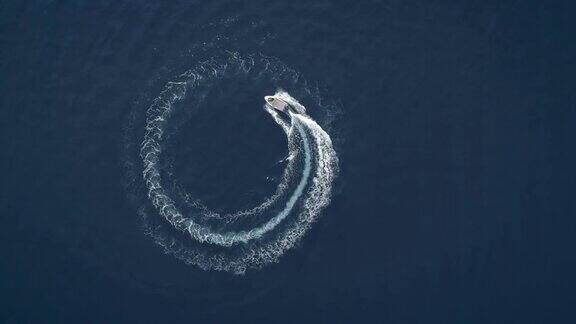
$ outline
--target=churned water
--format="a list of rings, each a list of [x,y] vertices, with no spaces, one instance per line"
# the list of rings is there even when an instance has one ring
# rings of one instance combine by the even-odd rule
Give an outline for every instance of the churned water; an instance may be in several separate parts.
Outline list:
[[[541,2],[439,1],[1,1],[0,6],[0,138],[2,173],[0,177],[1,257],[1,323],[168,323],[172,322],[217,323],[495,323],[570,322],[574,279],[574,153],[570,144],[574,136],[574,51],[568,6]],[[282,113],[264,102],[270,94],[292,106]]]

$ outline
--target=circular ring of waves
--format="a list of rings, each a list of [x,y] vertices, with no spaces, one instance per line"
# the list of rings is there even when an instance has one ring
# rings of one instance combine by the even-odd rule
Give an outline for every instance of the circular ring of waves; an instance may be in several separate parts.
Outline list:
[[[243,56],[230,52],[225,55],[199,63],[196,67],[179,76],[176,81],[168,83],[146,112],[145,131],[140,147],[140,155],[143,165],[142,177],[148,199],[165,221],[161,225],[157,222],[148,223],[148,231],[165,250],[188,263],[197,265],[202,268],[242,273],[251,268],[257,268],[275,261],[301,239],[330,200],[333,182],[338,172],[338,160],[329,135],[306,113],[306,109],[286,91],[279,90],[276,94],[296,108],[295,112],[284,114],[265,106],[265,110],[286,135],[289,155],[282,177],[274,193],[252,208],[228,214],[220,214],[213,211],[179,186],[165,171],[161,163],[167,142],[166,130],[170,123],[176,122],[173,117],[176,109],[195,109],[178,105],[185,97],[205,95],[204,89],[209,88],[223,80],[239,77],[268,82],[277,88],[282,87],[310,97],[318,107],[322,107],[322,102],[327,102],[297,72],[276,59],[260,55]],[[167,236],[165,230],[167,225],[180,234],[174,236]],[[201,99],[196,104],[201,105]]]

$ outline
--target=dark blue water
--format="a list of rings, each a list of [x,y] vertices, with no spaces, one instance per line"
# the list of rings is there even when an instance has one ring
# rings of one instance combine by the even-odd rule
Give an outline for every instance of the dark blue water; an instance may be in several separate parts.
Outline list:
[[[568,5],[531,1],[502,3],[498,1],[260,1],[248,2],[218,1],[3,1],[0,5],[0,140],[1,154],[0,199],[1,321],[9,323],[162,323],[166,322],[327,323],[548,323],[573,321],[576,220],[573,137],[575,122],[573,16]],[[276,262],[240,275],[198,269],[163,251],[146,232],[140,212],[151,207],[141,200],[142,178],[131,178],[129,171],[140,168],[134,149],[142,135],[143,114],[169,81],[206,59],[227,51],[275,57],[310,80],[309,86],[333,101],[328,110],[306,101],[310,115],[331,134],[340,163],[340,173],[333,187],[332,202],[304,238]],[[243,78],[213,85],[196,114],[183,119],[169,149],[174,176],[213,209],[224,212],[246,208],[273,191],[284,166],[276,162],[286,157],[286,139],[261,109],[262,96],[274,91],[274,85]]]

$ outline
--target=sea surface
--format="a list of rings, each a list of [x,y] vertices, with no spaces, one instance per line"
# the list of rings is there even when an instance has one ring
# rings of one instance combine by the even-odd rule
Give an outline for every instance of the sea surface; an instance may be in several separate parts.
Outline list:
[[[0,3],[0,323],[574,323],[576,221],[574,144],[576,124],[574,16],[568,2],[522,1],[219,1],[0,1]],[[163,200],[159,204],[154,177],[145,178],[152,162],[160,170],[165,191],[184,215],[193,209],[205,223],[223,234],[261,226],[284,208],[291,212],[272,233],[253,234],[249,244],[235,243],[230,247],[201,241],[169,222],[175,211]],[[327,134],[313,133],[315,125],[292,119],[295,145],[264,106],[263,97],[281,89],[305,106],[307,118]],[[161,125],[161,159],[147,160],[147,126],[159,107],[170,107]],[[273,197],[293,164],[293,176],[269,213],[256,213],[236,224],[226,217]],[[198,211],[205,208],[223,219],[212,219]],[[324,152],[314,146],[319,137],[326,139]],[[320,197],[311,194],[318,184]]]

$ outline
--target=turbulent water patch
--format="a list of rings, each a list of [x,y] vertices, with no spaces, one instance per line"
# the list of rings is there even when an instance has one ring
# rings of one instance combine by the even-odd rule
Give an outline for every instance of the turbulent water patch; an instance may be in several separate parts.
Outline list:
[[[317,90],[311,89],[307,81],[297,72],[276,59],[260,55],[241,56],[237,53],[228,52],[224,55],[201,62],[195,67],[169,82],[147,110],[139,143],[139,163],[127,163],[133,182],[142,181],[147,204],[153,207],[140,206],[140,211],[145,221],[146,230],[165,251],[201,268],[242,273],[251,268],[258,268],[276,260],[301,239],[330,200],[333,181],[338,173],[338,160],[329,135],[319,124],[306,114],[306,108],[284,90],[279,90],[275,95],[291,105],[295,109],[283,113],[265,105],[265,110],[286,135],[289,157],[276,190],[270,197],[263,197],[261,203],[245,210],[224,214],[211,210],[192,194],[187,192],[168,175],[162,163],[167,143],[166,129],[172,123],[177,123],[175,111],[179,109],[194,109],[189,106],[181,106],[182,99],[206,94],[205,89],[212,87],[225,80],[241,78],[268,82],[277,87],[283,87],[296,95],[307,96],[320,106],[324,100]]]

